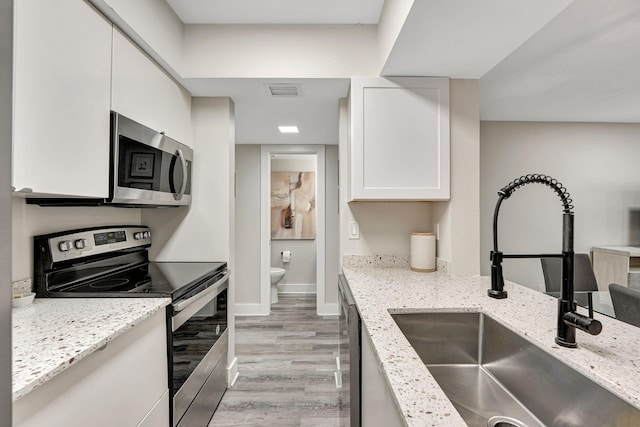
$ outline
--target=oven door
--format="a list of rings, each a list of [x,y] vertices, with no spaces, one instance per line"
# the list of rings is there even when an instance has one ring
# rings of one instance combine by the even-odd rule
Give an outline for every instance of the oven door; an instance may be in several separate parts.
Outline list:
[[[168,206],[189,205],[191,198],[191,164],[193,160],[193,153],[192,149],[164,135],[117,113],[111,112],[112,149],[111,158],[112,178],[111,204],[126,204]]]
[[[169,386],[172,399],[172,426],[202,426],[207,425],[227,387],[226,374],[228,342],[227,321],[227,293],[229,272],[226,272],[222,278],[216,279],[216,283],[199,293],[185,300],[174,302],[169,309],[171,314],[168,318],[169,344]]]

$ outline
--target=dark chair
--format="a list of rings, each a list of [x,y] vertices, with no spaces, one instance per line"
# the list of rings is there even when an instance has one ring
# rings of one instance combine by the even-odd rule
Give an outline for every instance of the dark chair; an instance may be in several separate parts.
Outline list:
[[[596,279],[590,262],[588,254],[574,254],[574,291],[598,291]],[[546,292],[560,292],[561,288],[562,274],[562,258],[541,258],[541,262],[543,271]]]
[[[629,324],[640,327],[640,292],[617,284],[609,284],[609,290],[613,305],[615,315],[617,319]]]

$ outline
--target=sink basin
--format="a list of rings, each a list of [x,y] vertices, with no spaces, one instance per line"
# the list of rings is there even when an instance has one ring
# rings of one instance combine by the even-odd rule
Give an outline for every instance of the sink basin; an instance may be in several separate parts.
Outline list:
[[[520,336],[489,316],[479,313],[412,313],[391,315],[445,393],[469,426],[486,427],[592,426],[597,427],[607,426],[628,427],[640,426],[640,410],[634,407]]]

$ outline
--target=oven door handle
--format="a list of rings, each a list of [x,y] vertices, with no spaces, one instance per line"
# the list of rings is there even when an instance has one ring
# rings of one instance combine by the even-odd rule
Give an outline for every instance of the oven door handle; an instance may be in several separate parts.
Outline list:
[[[196,302],[208,296],[211,296],[210,300],[217,296],[220,292],[226,288],[226,286],[222,287],[220,285],[226,282],[230,276],[230,272],[228,270],[221,279],[220,279],[214,284],[203,291],[197,294],[192,297],[180,302],[173,304],[173,311],[177,313],[182,311]]]

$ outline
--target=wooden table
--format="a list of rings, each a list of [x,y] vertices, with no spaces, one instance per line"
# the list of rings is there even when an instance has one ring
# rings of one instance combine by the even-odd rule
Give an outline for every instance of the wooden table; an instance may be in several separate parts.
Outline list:
[[[609,284],[614,283],[624,286],[640,290],[640,248],[629,246],[609,246],[607,247],[593,247],[591,251],[592,264],[599,290],[602,291],[608,291]]]

